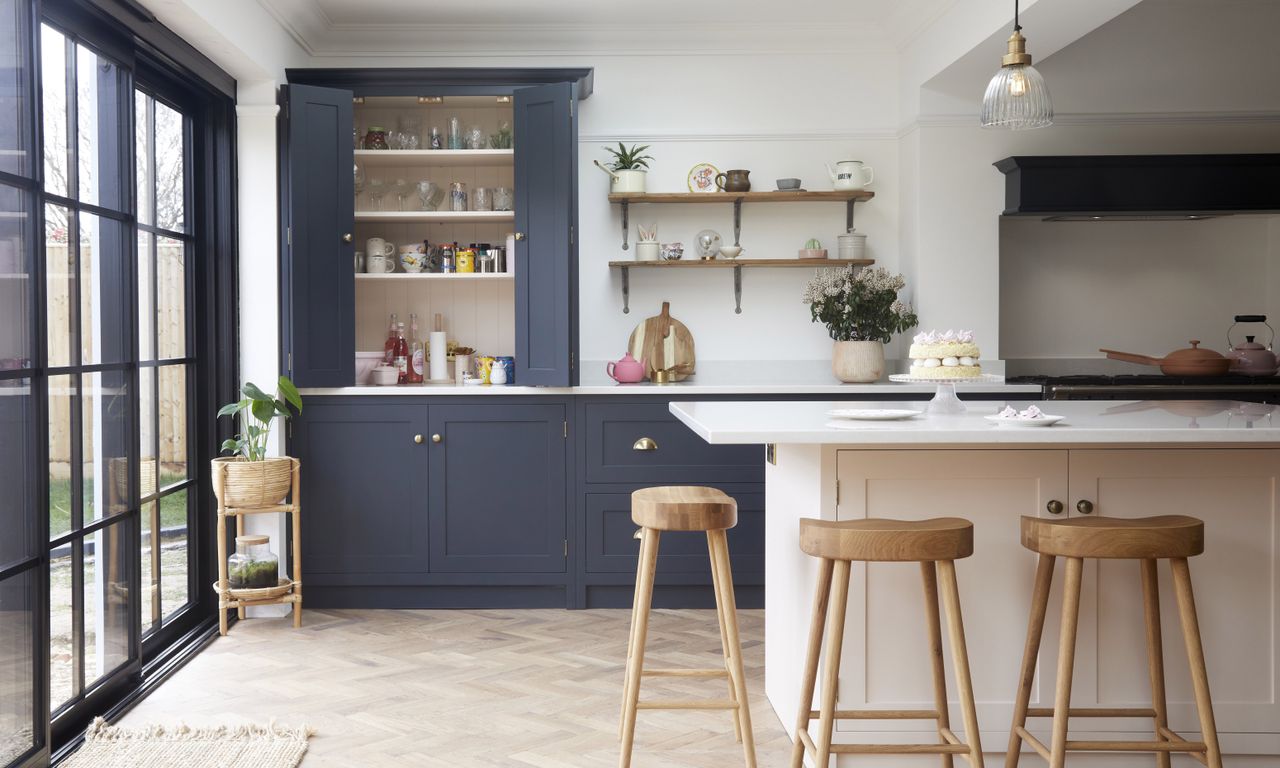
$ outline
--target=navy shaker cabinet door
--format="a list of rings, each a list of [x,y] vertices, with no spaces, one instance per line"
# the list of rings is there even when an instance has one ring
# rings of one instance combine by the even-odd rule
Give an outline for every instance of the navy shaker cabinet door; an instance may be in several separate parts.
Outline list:
[[[514,130],[516,322],[516,380],[523,385],[546,386],[567,386],[573,382],[572,355],[576,333],[576,247],[572,236],[576,207],[577,158],[571,83],[558,83],[514,91]]]
[[[290,450],[302,463],[302,530],[304,577],[308,585],[345,584],[357,574],[424,574],[428,572],[428,526],[424,508],[427,491],[427,408],[415,405],[394,405],[309,402],[295,423]],[[420,444],[414,440],[419,434],[425,436]]]
[[[337,387],[354,385],[355,332],[354,245],[354,174],[352,92],[297,84],[284,87],[286,137],[283,184],[285,238],[282,277],[282,333],[286,355],[285,368],[299,387]]]
[[[432,573],[563,573],[566,569],[567,488],[567,440],[564,434],[565,406],[561,404],[445,405],[430,406],[429,474],[430,494],[429,511]]]

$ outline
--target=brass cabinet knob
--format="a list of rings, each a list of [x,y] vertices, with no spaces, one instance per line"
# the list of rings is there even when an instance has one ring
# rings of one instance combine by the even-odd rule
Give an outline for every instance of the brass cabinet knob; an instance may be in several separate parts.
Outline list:
[[[342,238],[344,243],[353,243],[353,235],[350,233],[345,233]]]
[[[442,442],[442,436],[439,434],[433,434],[431,437],[432,442],[437,444]]]
[[[519,232],[515,232],[514,235],[514,239],[518,241],[522,241],[526,239],[525,233]]]
[[[420,434],[415,434],[412,441],[416,444],[422,444],[424,441],[424,437]]]
[[[1081,500],[1077,503],[1076,508],[1081,514],[1085,514],[1087,515],[1093,513],[1094,509],[1093,503],[1087,500]]]
[[[654,451],[658,449],[658,444],[652,438],[646,437],[641,437],[633,443],[633,451]]]
[[[1057,500],[1050,500],[1046,505],[1046,509],[1050,514],[1057,515],[1061,514],[1064,510],[1064,506],[1062,502]]]

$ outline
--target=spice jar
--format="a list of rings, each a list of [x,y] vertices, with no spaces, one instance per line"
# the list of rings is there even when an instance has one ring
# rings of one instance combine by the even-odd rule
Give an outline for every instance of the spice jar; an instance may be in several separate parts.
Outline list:
[[[276,587],[279,583],[278,557],[269,549],[269,537],[264,535],[245,535],[236,537],[236,552],[228,558],[228,584],[231,589],[254,589]]]
[[[389,146],[385,129],[381,127],[371,126],[366,134],[364,142],[364,148],[370,150],[388,150]]]

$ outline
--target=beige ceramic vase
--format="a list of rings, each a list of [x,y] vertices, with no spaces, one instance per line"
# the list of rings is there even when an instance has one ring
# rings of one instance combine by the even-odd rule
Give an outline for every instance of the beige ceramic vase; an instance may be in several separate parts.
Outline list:
[[[834,343],[832,369],[836,378],[845,383],[872,383],[881,379],[885,371],[884,345],[877,341],[839,341]]]

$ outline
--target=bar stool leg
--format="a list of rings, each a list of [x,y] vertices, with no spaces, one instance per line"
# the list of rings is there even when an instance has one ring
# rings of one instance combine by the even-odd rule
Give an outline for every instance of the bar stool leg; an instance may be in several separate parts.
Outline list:
[[[715,602],[722,646],[722,653],[728,688],[729,698],[735,705],[739,704],[731,666],[731,657],[725,610],[726,601],[723,593],[724,579],[720,573],[714,538],[708,530],[707,538]],[[738,743],[742,743],[741,719],[739,709],[732,709],[735,739]]]
[[[937,570],[935,563],[931,561],[922,561],[920,565],[923,582],[926,618],[935,696],[935,707],[938,712],[937,723],[940,743],[948,743],[941,735],[941,729],[950,727],[949,712],[942,643]],[[943,768],[953,768],[954,762],[952,755],[946,754],[941,756]]]
[[[805,748],[800,733],[808,730],[810,722],[825,621],[831,588],[834,561],[824,558],[819,561],[818,579],[815,586],[811,624],[807,646],[806,659],[802,677],[802,688],[790,764],[791,768],[802,768]]]
[[[1152,707],[1155,713],[1154,723],[1156,740],[1165,740],[1163,729],[1167,729],[1167,701],[1165,683],[1157,563],[1155,559],[1143,559],[1140,563],[1146,630],[1149,675],[1152,694]],[[1171,768],[1171,758],[1169,752],[1158,752],[1156,756],[1157,768]]]
[[[943,601],[946,607],[949,632],[958,690],[961,701],[966,740],[970,748],[969,760],[971,768],[983,768],[983,758],[966,641],[963,626],[961,606],[954,560],[942,560],[936,562],[937,570],[941,578]]]
[[[658,551],[660,532],[646,527],[642,534],[641,556],[638,569],[637,603],[634,610],[636,618],[633,651],[627,666],[627,687],[625,692],[621,750],[619,761],[620,768],[630,768],[641,677]]]
[[[833,588],[829,602],[826,636],[825,663],[821,696],[819,737],[816,744],[817,752],[815,763],[816,768],[828,768],[830,756],[841,658],[842,644],[849,588],[851,564],[848,560],[840,560],[835,563],[833,578]]]
[[[732,658],[729,671],[736,691],[737,711],[739,717],[746,768],[757,768],[756,754],[742,654],[739,628],[737,620],[736,600],[732,583],[732,575],[726,532],[722,529],[711,532],[715,557],[718,563],[717,571],[721,582],[720,590],[724,598],[723,611],[728,637],[728,645]]]
[[[1183,632],[1201,727],[1202,739],[1206,746],[1205,758],[1209,768],[1222,768],[1222,762],[1212,705],[1204,656],[1187,558],[1174,558],[1170,560]]]
[[[1066,570],[1057,674],[1057,685],[1053,723],[1050,768],[1064,768],[1066,756],[1066,739],[1068,730],[1069,714],[1083,567],[1083,559],[1069,556],[1066,560]]]
[[[1009,744],[1006,756],[1006,768],[1018,768],[1023,739],[1018,732],[1018,728],[1025,728],[1030,697],[1033,685],[1037,659],[1041,644],[1056,556],[1041,554],[1038,559],[1031,604],[1027,635],[1020,675]]]
[[[635,536],[641,542],[637,563],[637,575],[633,592],[632,612],[630,622],[626,661],[624,668],[624,694],[621,700],[618,730],[618,739],[622,738],[624,724],[626,720],[627,703],[629,699],[627,693],[630,688],[630,662],[634,652],[641,584],[640,573],[645,561],[645,544],[642,530],[637,530]]]

